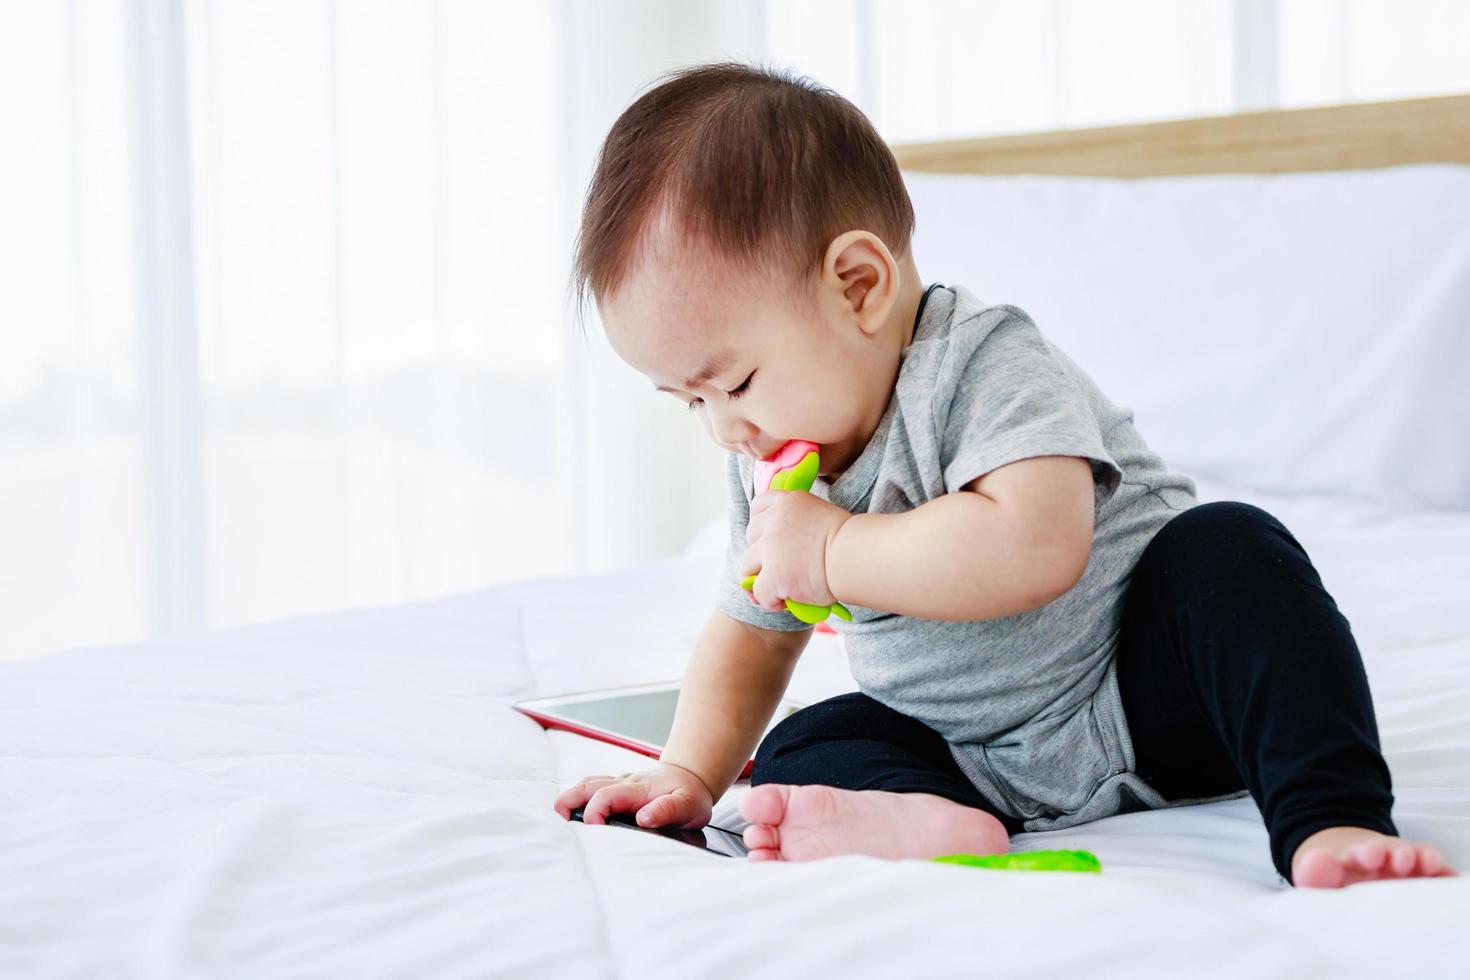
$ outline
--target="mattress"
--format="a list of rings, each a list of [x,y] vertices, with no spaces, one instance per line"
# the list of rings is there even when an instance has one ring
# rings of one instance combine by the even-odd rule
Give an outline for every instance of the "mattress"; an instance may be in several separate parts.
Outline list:
[[[1013,849],[1086,848],[1101,857],[1102,875],[1006,872],[853,855],[807,863],[744,862],[627,829],[564,822],[551,808],[560,790],[582,776],[642,768],[645,757],[565,732],[547,732],[508,705],[523,697],[678,677],[713,597],[721,556],[706,546],[609,575],[534,579],[415,605],[347,611],[132,646],[82,649],[0,668],[0,975],[29,977],[550,976],[936,976],[975,975],[1409,976],[1470,974],[1460,931],[1470,913],[1470,878],[1375,882],[1337,891],[1291,890],[1271,869],[1264,826],[1250,799],[1115,817],[1069,830],[1015,837]],[[1436,843],[1451,863],[1470,871],[1470,512],[1415,510],[1328,496],[1276,498],[1201,484],[1201,499],[1244,499],[1270,510],[1299,536],[1356,632],[1372,686],[1402,834]],[[817,634],[797,669],[790,695],[807,703],[855,688],[837,636]],[[740,783],[717,805],[714,823],[739,829]]]

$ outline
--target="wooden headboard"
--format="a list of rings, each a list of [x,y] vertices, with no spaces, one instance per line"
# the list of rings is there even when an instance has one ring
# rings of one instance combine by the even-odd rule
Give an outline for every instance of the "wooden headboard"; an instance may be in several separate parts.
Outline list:
[[[1249,173],[1357,169],[1426,162],[1470,163],[1470,94],[1249,113],[1142,124],[896,145],[892,149],[904,170],[953,173],[1028,174],[1133,177],[1205,173]]]

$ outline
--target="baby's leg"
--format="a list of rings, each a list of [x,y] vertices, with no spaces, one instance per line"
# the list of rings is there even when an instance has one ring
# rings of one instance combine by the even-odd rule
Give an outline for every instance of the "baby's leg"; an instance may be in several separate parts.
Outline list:
[[[1218,501],[1193,507],[1172,519],[1145,549],[1130,579],[1119,640],[1118,679],[1136,762],[1135,771],[1168,799],[1187,799],[1248,789],[1265,817],[1274,865],[1286,879],[1300,885],[1340,885],[1377,877],[1425,876],[1450,873],[1431,846],[1400,841],[1391,818],[1391,777],[1380,751],[1374,711],[1359,651],[1349,628],[1300,544],[1275,518],[1251,504]]]
[[[1020,822],[993,809],[959,770],[943,737],[925,725],[856,691],[812,705],[781,721],[757,749],[750,792],[741,800],[741,814],[753,822],[744,833],[751,860],[805,860],[850,852],[896,858],[937,856],[952,853],[998,853],[1006,851],[1010,833],[1020,831]]]

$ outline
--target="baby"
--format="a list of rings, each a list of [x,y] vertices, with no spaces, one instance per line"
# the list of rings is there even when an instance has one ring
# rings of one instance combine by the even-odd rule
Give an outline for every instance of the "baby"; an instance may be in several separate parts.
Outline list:
[[[731,536],[720,596],[690,658],[669,741],[657,765],[642,772],[586,777],[554,801],[563,818],[582,806],[587,824],[630,811],[641,826],[701,827],[756,749],[751,789],[740,803],[750,860],[804,860],[852,852],[895,858],[1006,851],[1010,833],[1065,828],[1116,813],[1251,795],[1264,815],[1276,870],[1296,886],[1338,886],[1371,879],[1454,874],[1432,846],[1399,840],[1366,677],[1352,633],[1299,543],[1271,514],[1241,502],[1198,503],[1193,480],[1170,471],[1121,410],[1015,306],[986,304],[961,285],[923,284],[909,247],[915,219],[895,158],[852,104],[802,78],[724,63],[677,71],[631,105],[607,135],[588,194],[575,261],[578,300],[591,292],[616,355],[697,414],[710,437],[727,451]],[[840,628],[859,689],[792,714],[760,740],[812,631],[784,607],[786,598],[821,606],[841,601],[853,615]],[[753,465],[796,437],[819,444],[821,467],[811,492],[753,492]],[[758,571],[752,596],[738,582]]]

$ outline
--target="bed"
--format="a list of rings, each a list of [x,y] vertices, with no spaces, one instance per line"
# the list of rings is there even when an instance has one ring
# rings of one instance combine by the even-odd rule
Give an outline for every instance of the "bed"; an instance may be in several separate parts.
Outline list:
[[[1018,873],[852,856],[807,863],[747,863],[624,829],[563,822],[550,807],[559,790],[583,775],[642,767],[643,756],[537,725],[509,707],[518,698],[678,677],[716,588],[724,533],[713,523],[679,555],[605,575],[529,580],[421,604],[340,612],[124,647],[80,649],[0,666],[0,975],[20,977],[325,976],[962,976],[1432,976],[1470,973],[1460,931],[1470,910],[1470,878],[1371,883],[1333,892],[1289,889],[1270,866],[1265,830],[1250,799],[1116,817],[1064,831],[1016,836],[1013,849],[1086,848],[1101,857],[1102,875]],[[983,269],[981,295],[1026,307],[1048,333],[1092,351],[1074,355],[1119,402],[1137,402],[1139,428],[1177,468],[1196,476],[1201,500],[1242,499],[1270,510],[1298,535],[1354,629],[1370,676],[1402,834],[1436,843],[1453,865],[1470,870],[1470,495],[1463,409],[1470,368],[1462,347],[1470,322],[1470,96],[898,148],[920,211],[919,261],[927,280]],[[1111,304],[1095,288],[1063,290],[1099,242],[1088,222],[1141,222],[1127,241],[1177,251],[1160,220],[1224,221],[1255,204],[1288,215],[1267,173],[1343,174],[1321,193],[1362,207],[1312,231],[1328,241],[1365,219],[1387,236],[1417,199],[1402,267],[1306,263],[1313,246],[1284,222],[1208,257],[1216,290],[1190,310],[1190,255],[1164,274],[1152,256],[1154,304],[1134,282]],[[1223,297],[1244,292],[1258,310],[1250,262],[1279,265],[1272,246],[1302,258],[1300,274],[1269,282],[1272,330],[1201,352],[1200,345],[1243,317]],[[837,633],[815,634],[789,692],[807,703],[854,688]],[[1242,380],[1239,357],[1298,380],[1286,403]],[[1388,323],[1358,337],[1345,317],[1382,294]],[[1146,372],[1109,349],[1142,336],[1159,355]],[[972,233],[1019,218],[1045,229],[1039,240]],[[739,831],[740,782],[716,806],[713,823]],[[1084,314],[1117,327],[1098,344],[1081,325]],[[1210,212],[1188,194],[1206,192],[1242,203]],[[1061,259],[1050,280],[1032,278],[1041,252]],[[1334,347],[1350,346],[1359,357],[1335,362]],[[1226,183],[1203,189],[1184,174]]]

